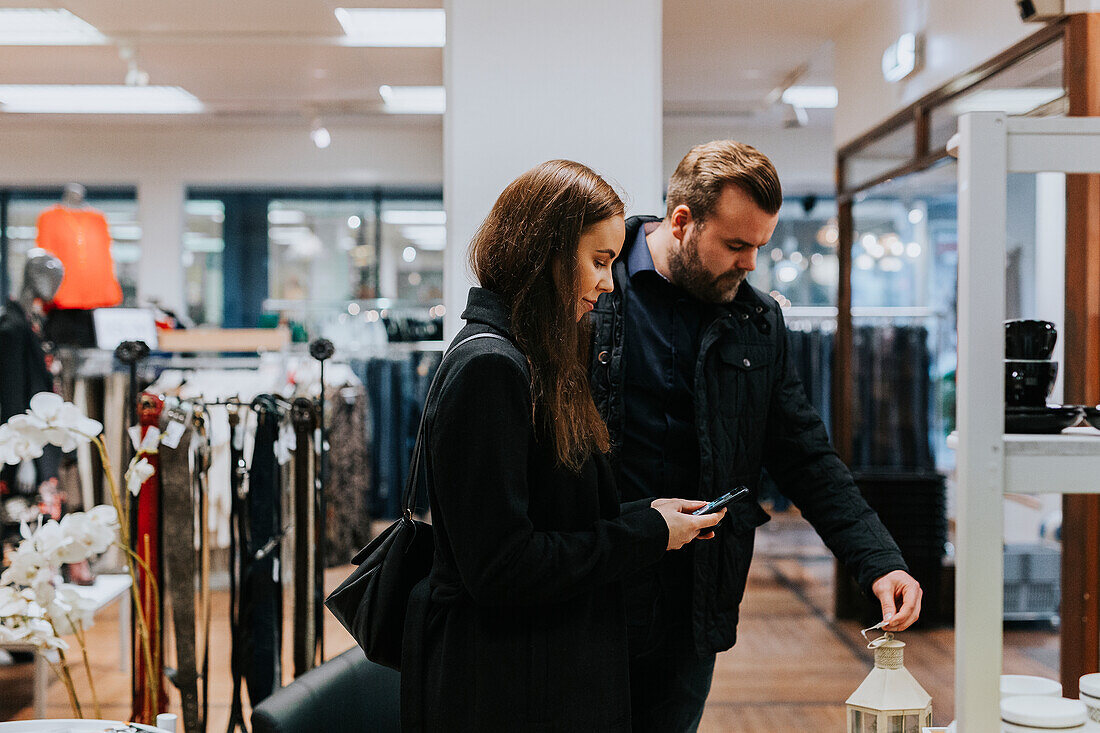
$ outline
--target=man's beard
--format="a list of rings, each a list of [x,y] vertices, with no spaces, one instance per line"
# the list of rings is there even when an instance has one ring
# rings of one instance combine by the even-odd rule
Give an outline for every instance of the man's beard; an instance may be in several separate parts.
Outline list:
[[[735,270],[716,277],[706,268],[700,257],[696,239],[698,232],[695,231],[677,247],[671,248],[668,257],[668,266],[672,282],[706,303],[725,304],[732,301],[749,273],[745,270]]]

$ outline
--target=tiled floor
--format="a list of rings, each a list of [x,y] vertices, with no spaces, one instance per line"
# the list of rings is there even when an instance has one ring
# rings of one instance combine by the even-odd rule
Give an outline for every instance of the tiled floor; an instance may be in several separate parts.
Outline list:
[[[821,543],[798,516],[785,514],[760,530],[756,557],[742,610],[738,646],[719,656],[714,682],[700,731],[707,733],[726,731],[751,732],[844,731],[844,701],[871,669],[872,659],[855,622],[837,622],[831,618],[833,562]],[[905,633],[906,665],[933,697],[936,722],[949,722],[953,706],[953,631],[948,629]],[[128,718],[129,676],[118,671],[117,615],[106,611],[89,633],[93,671],[105,718]],[[216,617],[212,635],[211,700],[208,731],[219,733],[226,730],[231,689],[228,661],[229,633],[227,617],[228,593],[215,594]],[[1041,629],[1006,633],[1005,672],[1056,676],[1058,639],[1055,632]],[[31,665],[0,668],[0,720],[31,718]],[[326,657],[334,656],[353,644],[331,616],[326,620]],[[62,685],[52,681],[48,709],[51,717],[71,717]],[[81,667],[74,670],[82,702],[91,700]],[[333,588],[348,572],[343,567],[328,571],[327,582]],[[178,697],[173,695],[172,708],[178,709]]]

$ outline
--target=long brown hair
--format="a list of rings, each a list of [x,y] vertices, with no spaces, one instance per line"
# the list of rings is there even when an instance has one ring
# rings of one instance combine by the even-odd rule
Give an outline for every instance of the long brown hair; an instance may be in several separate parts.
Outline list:
[[[589,392],[587,364],[589,349],[587,318],[577,324],[577,254],[581,233],[593,225],[624,213],[624,204],[613,188],[589,167],[569,160],[548,160],[521,175],[504,189],[470,244],[470,263],[481,285],[499,295],[510,310],[512,331],[531,366],[533,413],[536,431],[552,440],[559,463],[577,472],[594,451],[609,451],[609,435]]]

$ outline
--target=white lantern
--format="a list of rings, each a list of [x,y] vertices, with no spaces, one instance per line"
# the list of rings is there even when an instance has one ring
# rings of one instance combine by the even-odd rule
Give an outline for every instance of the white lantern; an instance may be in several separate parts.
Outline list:
[[[874,652],[875,665],[865,680],[847,700],[847,733],[921,733],[922,728],[931,726],[932,714],[931,697],[903,666],[904,643],[893,638],[893,634],[888,633],[868,645]]]

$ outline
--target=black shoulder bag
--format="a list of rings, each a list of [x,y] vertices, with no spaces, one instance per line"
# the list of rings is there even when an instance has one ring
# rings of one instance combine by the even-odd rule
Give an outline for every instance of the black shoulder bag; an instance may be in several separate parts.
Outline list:
[[[412,588],[430,573],[434,552],[432,526],[414,518],[427,412],[426,405],[419,426],[410,469],[403,496],[403,516],[362,549],[351,561],[359,567],[325,599],[325,605],[349,632],[371,661],[399,670],[406,610]],[[507,341],[504,337],[494,333],[479,333],[471,336],[458,343],[444,358],[462,345],[479,338],[494,338]]]

